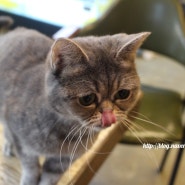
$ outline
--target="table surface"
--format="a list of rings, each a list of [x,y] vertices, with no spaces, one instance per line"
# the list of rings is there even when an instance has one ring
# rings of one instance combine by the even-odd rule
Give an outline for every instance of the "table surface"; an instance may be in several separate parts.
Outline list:
[[[185,68],[184,68],[176,62],[166,57],[154,53],[149,51],[145,51],[142,55],[143,56],[136,59],[136,64],[141,81],[142,84],[150,85],[167,89],[173,90],[179,92],[183,97],[185,94]],[[69,184],[81,185],[85,177],[87,177],[86,182],[90,180],[94,173],[99,167],[103,161],[113,148],[120,139],[122,135],[126,129],[118,123],[111,127],[102,131],[99,136],[91,150],[90,150],[75,162],[72,166],[62,177],[58,185],[71,185]],[[13,185],[11,184],[17,185],[19,184],[20,172],[21,172],[19,160],[16,157],[10,158],[3,156],[2,151],[3,142],[2,125],[0,125],[0,185]],[[82,180],[81,178],[81,174],[85,174]],[[98,155],[96,153],[102,153]]]

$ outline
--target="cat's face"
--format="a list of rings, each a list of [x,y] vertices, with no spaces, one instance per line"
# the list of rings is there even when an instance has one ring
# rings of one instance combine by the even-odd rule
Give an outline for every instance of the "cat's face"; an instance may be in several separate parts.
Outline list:
[[[60,114],[67,119],[78,119],[83,124],[98,127],[106,127],[122,119],[134,106],[138,97],[140,82],[135,67],[134,60],[136,51],[149,34],[145,32],[146,33],[132,34],[134,35],[119,34],[111,36],[97,37],[92,37],[76,38],[72,40],[64,39],[60,39],[54,43],[51,53],[50,60],[48,64],[48,73],[46,81],[47,83],[47,94],[52,107]]]

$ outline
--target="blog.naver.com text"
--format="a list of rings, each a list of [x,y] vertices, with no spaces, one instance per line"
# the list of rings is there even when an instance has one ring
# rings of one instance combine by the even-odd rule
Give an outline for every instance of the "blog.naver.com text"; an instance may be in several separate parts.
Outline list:
[[[147,150],[156,149],[166,149],[164,150],[174,149],[185,148],[185,144],[173,144],[159,143],[152,144],[150,143],[143,143],[143,149],[149,149]]]

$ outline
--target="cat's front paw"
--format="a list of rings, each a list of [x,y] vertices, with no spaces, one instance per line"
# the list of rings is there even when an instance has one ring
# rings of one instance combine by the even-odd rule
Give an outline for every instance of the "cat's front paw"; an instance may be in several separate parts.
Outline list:
[[[56,185],[60,178],[64,169],[61,167],[60,158],[58,157],[49,157],[51,158],[46,158],[45,163],[44,163],[42,172],[39,185]],[[64,160],[67,162],[66,166],[68,166],[68,157],[67,160]]]
[[[30,165],[29,167],[31,168],[23,169],[21,178],[20,185],[37,185],[39,184],[40,176],[40,171],[39,173],[40,169],[39,166],[35,165],[33,160],[32,162],[33,166]]]
[[[39,181],[38,183],[38,179],[31,179],[27,178],[29,179],[23,178],[25,179],[21,179],[20,185],[38,185]]]
[[[39,183],[39,177],[34,178],[36,177],[23,176],[21,179],[20,185],[38,185]]]

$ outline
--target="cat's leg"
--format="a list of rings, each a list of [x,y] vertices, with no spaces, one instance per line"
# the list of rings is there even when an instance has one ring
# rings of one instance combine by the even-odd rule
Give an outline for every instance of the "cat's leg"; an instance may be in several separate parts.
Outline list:
[[[38,185],[40,176],[40,168],[38,160],[38,157],[34,156],[22,155],[20,157],[21,160],[22,172],[20,185]]]
[[[39,185],[56,185],[60,178],[62,174],[68,167],[70,163],[70,161],[69,157],[62,157],[61,160],[58,156],[58,158],[47,158],[43,166],[43,171],[41,177],[41,179]]]

